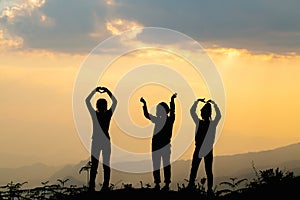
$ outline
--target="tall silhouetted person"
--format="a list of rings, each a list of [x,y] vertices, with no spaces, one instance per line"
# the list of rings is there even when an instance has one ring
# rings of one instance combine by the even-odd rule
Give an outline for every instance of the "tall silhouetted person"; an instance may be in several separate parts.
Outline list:
[[[192,188],[194,187],[198,169],[201,161],[204,156],[205,171],[207,178],[207,190],[208,194],[212,194],[213,180],[213,169],[212,171],[213,163],[213,148],[215,137],[216,132],[216,128],[221,118],[221,114],[220,110],[215,102],[211,100],[205,101],[205,99],[197,99],[191,107],[190,112],[192,118],[196,125],[195,138],[195,147],[192,160],[192,164],[190,172],[189,183],[188,188]],[[200,101],[206,104],[200,109],[202,119],[199,118],[196,112],[197,106]],[[212,105],[214,105],[215,112],[216,114],[214,119],[211,118],[212,112]]]
[[[110,165],[111,147],[109,131],[110,122],[113,114],[115,110],[117,104],[117,100],[110,90],[105,87],[98,87],[90,93],[86,99],[86,105],[90,113],[92,120],[93,124],[93,128],[91,148],[91,165],[89,187],[89,191],[95,191],[95,183],[97,172],[99,162],[100,152],[102,152],[102,161],[104,176],[103,184],[101,190],[103,191],[108,190],[109,186],[110,178]],[[110,98],[112,102],[110,109],[107,109],[107,101],[103,98],[99,98],[96,103],[96,109],[94,109],[91,103],[92,98],[96,92],[103,93],[107,93]]]
[[[165,186],[164,184],[163,190],[169,190],[169,186],[171,182],[171,167],[170,163],[171,149],[171,141],[173,126],[175,119],[175,105],[174,100],[177,95],[176,93],[172,95],[170,103],[170,108],[166,102],[160,102],[156,107],[156,116],[149,114],[146,102],[143,97],[139,100],[143,103],[143,112],[145,117],[151,121],[154,125],[154,129],[152,139],[151,149],[152,153],[153,173],[154,180],[155,186],[154,188],[158,190],[160,189],[161,178],[160,177],[160,172],[161,160],[162,160],[164,175],[164,180]]]

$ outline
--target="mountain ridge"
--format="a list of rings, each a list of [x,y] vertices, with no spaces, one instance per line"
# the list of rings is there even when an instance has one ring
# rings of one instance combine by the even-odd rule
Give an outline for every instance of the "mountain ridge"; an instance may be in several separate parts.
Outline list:
[[[288,170],[295,170],[295,173],[300,173],[300,142],[268,150],[239,154],[215,156],[214,161],[214,175],[216,184],[232,177],[236,177],[245,176],[250,177],[255,175],[254,171],[254,167],[258,170],[269,168],[274,168],[279,167]],[[57,183],[57,179],[70,179],[69,184],[83,185],[87,185],[88,175],[86,172],[79,173],[80,168],[86,164],[89,158],[82,160],[75,164],[69,164],[59,167],[48,166],[42,163],[39,163],[16,168],[0,168],[0,185],[6,185],[9,181],[20,182],[28,182],[27,187],[40,186],[42,181],[48,181],[51,183]],[[123,172],[113,169],[112,172],[111,183],[115,185],[115,187],[120,187],[125,183],[132,183],[134,187],[138,187],[142,184],[152,184],[152,172],[144,173],[135,173],[137,174]],[[189,174],[191,160],[176,160],[172,165],[172,187],[177,187],[177,184],[185,184]],[[198,180],[205,175],[203,164],[201,164],[198,173]],[[100,164],[99,167],[97,180],[100,184],[102,180],[102,167]],[[129,162],[126,164],[131,165],[137,164],[139,163]],[[148,160],[147,163],[151,163]]]

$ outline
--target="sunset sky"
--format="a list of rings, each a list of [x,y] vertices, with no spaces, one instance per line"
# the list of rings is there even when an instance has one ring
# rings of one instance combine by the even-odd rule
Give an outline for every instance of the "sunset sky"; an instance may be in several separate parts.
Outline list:
[[[191,0],[187,1],[173,0],[158,1],[118,0],[0,0],[0,111],[0,167],[16,167],[39,162],[51,165],[60,165],[79,162],[89,157],[89,152],[86,146],[91,133],[87,132],[83,140],[82,132],[78,131],[74,118],[73,95],[80,70],[86,65],[91,52],[102,42],[125,31],[134,31],[127,39],[135,45],[154,44],[153,38],[139,38],[143,33],[142,28],[155,27],[173,30],[188,36],[202,45],[211,61],[218,71],[223,84],[225,95],[221,132],[215,146],[215,155],[226,155],[266,150],[300,142],[300,125],[299,121],[300,105],[300,22],[300,1],[294,0],[255,0],[249,1],[227,0]],[[184,113],[193,104],[194,98],[179,96],[185,92],[179,81],[181,77],[185,78],[194,90],[197,97],[209,97],[209,92],[204,81],[195,73],[190,65],[179,56],[158,50],[142,50],[118,57],[106,72],[110,76],[104,76],[101,82],[114,91],[116,82],[122,80],[129,84],[138,83],[141,78],[129,79],[125,76],[132,68],[150,63],[154,67],[161,67],[154,64],[164,65],[182,75],[172,83],[174,88],[165,88],[156,84],[142,86],[132,93],[128,105],[128,110],[131,121],[141,127],[148,126],[143,133],[145,137],[151,133],[151,125],[143,116],[139,98],[143,95],[154,113],[153,106],[163,100],[168,102],[173,92],[178,92],[175,131],[182,127],[187,134],[194,134],[194,124],[184,123],[183,119],[190,120]],[[145,152],[149,151],[150,141],[140,141],[135,143],[125,134],[120,131],[117,122],[113,121],[111,126],[112,140],[115,144],[130,151]],[[181,48],[184,42],[176,44],[170,43],[171,38],[161,38],[166,49]],[[190,159],[192,155],[192,144],[179,159]],[[185,49],[186,56],[197,57],[199,53]],[[97,52],[101,56],[116,56],[112,50],[102,53]],[[85,85],[85,96],[94,88]],[[122,45],[130,45],[122,40]]]

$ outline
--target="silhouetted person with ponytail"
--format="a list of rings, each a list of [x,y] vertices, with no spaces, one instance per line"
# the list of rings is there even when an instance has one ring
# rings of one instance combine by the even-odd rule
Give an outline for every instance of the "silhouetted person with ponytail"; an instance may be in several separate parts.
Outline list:
[[[212,195],[213,179],[213,169],[212,171],[213,163],[213,148],[215,137],[216,132],[216,128],[221,118],[221,113],[219,108],[215,102],[211,100],[205,101],[205,99],[197,99],[191,107],[190,112],[192,118],[196,125],[195,138],[195,147],[192,160],[192,164],[191,168],[190,173],[188,188],[195,188],[195,181],[200,163],[203,157],[204,157],[205,170],[207,178],[207,193]],[[202,119],[199,118],[196,112],[197,106],[200,101],[206,104],[200,109]],[[212,104],[214,107],[216,115],[214,119],[211,118],[212,112]]]
[[[111,145],[110,141],[109,128],[111,119],[114,112],[117,104],[117,100],[110,90],[105,87],[98,87],[90,93],[86,99],[86,105],[88,109],[92,119],[93,124],[93,128],[91,148],[91,164],[89,186],[89,191],[91,192],[95,191],[95,183],[99,161],[100,152],[102,152],[102,162],[104,174],[103,179],[103,184],[101,190],[105,191],[109,189],[110,175],[111,170],[110,167]],[[103,98],[99,98],[96,103],[96,109],[94,109],[91,103],[92,98],[96,92],[103,93],[107,93],[110,98],[112,102],[110,109],[107,109],[107,101]]]
[[[171,139],[173,130],[173,126],[175,119],[175,105],[174,100],[177,95],[176,93],[172,95],[170,103],[170,108],[167,103],[163,102],[159,103],[156,107],[156,115],[151,115],[148,111],[146,102],[143,97],[139,100],[143,103],[143,112],[145,117],[151,121],[154,125],[154,130],[152,138],[152,143],[151,148],[152,152],[153,174],[154,181],[155,185],[154,189],[160,190],[160,185],[161,181],[160,174],[161,159],[163,163],[164,179],[165,186],[161,190],[169,190],[169,186],[171,182],[171,167],[170,163],[171,149]]]

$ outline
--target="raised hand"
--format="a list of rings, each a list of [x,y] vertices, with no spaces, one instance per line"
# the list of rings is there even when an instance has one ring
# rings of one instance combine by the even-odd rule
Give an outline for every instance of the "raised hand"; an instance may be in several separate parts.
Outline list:
[[[95,91],[98,92],[100,92],[101,88],[102,87],[96,87]]]
[[[142,96],[140,99],[140,103],[141,102],[145,104],[146,102],[144,98]]]
[[[97,92],[102,93],[110,91],[105,87],[97,87],[96,90]]]
[[[174,93],[171,98],[173,99],[177,97],[177,93]]]
[[[197,99],[197,101],[199,101],[205,103],[205,98],[201,98]]]
[[[210,99],[211,100],[206,101],[209,103],[215,104],[215,102],[214,101]]]

